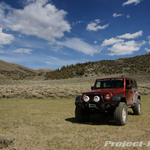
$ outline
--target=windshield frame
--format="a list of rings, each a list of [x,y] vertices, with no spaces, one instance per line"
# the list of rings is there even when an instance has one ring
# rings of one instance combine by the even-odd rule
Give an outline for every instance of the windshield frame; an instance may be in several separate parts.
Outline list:
[[[111,79],[100,79],[96,80],[94,87],[96,89],[102,89],[105,88],[103,89],[108,88],[124,88],[124,78],[114,78],[116,79],[113,78]],[[99,82],[99,86],[98,84]]]

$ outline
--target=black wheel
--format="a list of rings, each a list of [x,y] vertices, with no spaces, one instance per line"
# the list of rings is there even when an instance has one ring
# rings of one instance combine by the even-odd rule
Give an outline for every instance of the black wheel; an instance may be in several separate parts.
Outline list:
[[[90,116],[88,112],[84,109],[81,108],[77,106],[75,110],[75,115],[78,122],[87,122],[88,121]]]
[[[117,106],[114,112],[114,118],[115,124],[123,126],[124,125],[127,123],[128,113],[126,103],[122,102],[120,102],[118,106],[118,108]]]
[[[134,114],[136,115],[140,115],[141,113],[141,109],[142,111],[141,106],[141,100],[138,99],[138,100],[135,106],[133,107],[132,108]]]

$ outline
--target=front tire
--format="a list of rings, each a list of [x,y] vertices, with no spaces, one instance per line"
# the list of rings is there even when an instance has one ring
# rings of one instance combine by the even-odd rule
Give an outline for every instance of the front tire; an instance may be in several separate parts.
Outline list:
[[[78,122],[87,122],[88,121],[90,116],[88,112],[84,109],[80,108],[81,107],[76,106],[75,112],[75,116]]]
[[[132,106],[133,114],[137,115],[141,115],[142,112],[140,111],[142,110],[141,105],[141,100],[138,99],[138,100],[135,106],[133,108]]]
[[[127,123],[128,113],[126,103],[122,102],[120,102],[118,106],[118,108],[117,106],[114,112],[114,118],[115,124],[123,126],[124,125]]]

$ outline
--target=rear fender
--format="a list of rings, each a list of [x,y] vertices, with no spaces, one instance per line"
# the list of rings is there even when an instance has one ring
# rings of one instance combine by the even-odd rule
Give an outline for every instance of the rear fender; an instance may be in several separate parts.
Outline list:
[[[141,97],[139,93],[135,95],[135,103],[137,103],[138,99],[141,100]]]

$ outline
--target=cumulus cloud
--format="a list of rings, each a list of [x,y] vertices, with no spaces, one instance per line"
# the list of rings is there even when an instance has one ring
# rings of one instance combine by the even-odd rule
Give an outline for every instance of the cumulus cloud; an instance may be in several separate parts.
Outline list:
[[[124,42],[124,40],[115,38],[110,38],[112,39],[105,39],[102,44],[102,46],[106,46],[111,45],[122,42]]]
[[[114,55],[122,55],[131,54],[135,51],[140,51],[138,50],[142,47],[141,46],[145,44],[145,41],[139,42],[137,42],[133,40],[129,41],[125,41],[125,39],[127,40],[137,38],[138,36],[142,36],[142,31],[138,31],[140,32],[132,33],[134,34],[127,33],[123,35],[119,36],[118,36],[115,38],[105,39],[102,44],[101,46],[103,47],[106,46],[112,46],[107,49],[112,52],[109,53],[109,55],[113,56]]]
[[[134,5],[136,5],[142,1],[143,0],[128,0],[128,1],[123,3],[123,6],[128,5],[134,3],[136,4]]]
[[[116,36],[119,38],[130,39],[138,38],[136,37],[142,36],[143,31],[141,30],[137,32],[132,34],[128,33],[125,34],[120,36]]]
[[[123,14],[119,14],[115,13],[114,12],[113,17],[116,17],[123,16]]]
[[[144,50],[148,52],[150,52],[150,49],[146,48]]]
[[[97,24],[101,23],[100,22],[99,18],[98,20],[97,18],[95,21],[88,24],[86,30],[92,31],[96,31],[104,29],[108,27],[110,25],[108,24],[102,26]]]
[[[142,43],[140,43],[140,44],[136,42],[134,40],[126,42],[122,43],[117,43],[115,44],[110,48],[107,49],[111,51],[112,52],[108,54],[111,55],[113,56],[114,55],[122,55],[131,54],[135,51],[139,51],[140,47],[144,44]]]
[[[14,36],[10,34],[3,33],[2,28],[0,28],[0,45],[9,44],[14,40]]]
[[[14,50],[11,52],[18,53],[22,53],[31,54],[32,49],[19,48],[19,49]]]
[[[66,41],[62,42],[57,42],[57,45],[64,46],[68,48],[73,49],[79,52],[81,52],[85,54],[91,55],[91,56],[96,53],[100,52],[100,48],[94,45],[91,45],[85,42],[81,39],[77,38],[72,38],[68,39]]]
[[[33,35],[47,40],[50,40],[54,38],[60,38],[64,36],[64,32],[70,32],[71,27],[69,23],[65,19],[66,14],[67,16],[67,12],[63,10],[59,10],[53,5],[49,3],[48,2],[47,4],[48,0],[28,0],[29,3],[22,9],[14,9],[10,7],[6,4],[5,3],[1,3],[0,10],[0,25],[4,28],[10,29],[13,31],[17,31],[23,34],[29,35]],[[8,12],[7,14],[4,12]]]

